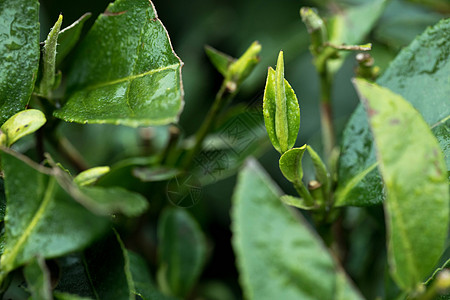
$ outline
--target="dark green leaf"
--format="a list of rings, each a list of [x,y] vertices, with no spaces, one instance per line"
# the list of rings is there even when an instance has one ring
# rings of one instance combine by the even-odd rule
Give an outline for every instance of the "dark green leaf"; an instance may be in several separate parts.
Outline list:
[[[120,187],[80,187],[80,190],[83,195],[87,196],[86,201],[81,204],[83,204],[94,212],[101,214],[108,215],[116,213],[121,213],[129,217],[135,217],[140,215],[148,209],[148,202],[144,197],[137,193],[126,190]]]
[[[20,112],[14,115],[10,118],[1,126],[0,131],[0,145],[4,145],[9,147],[18,140],[23,137],[34,132],[44,125],[46,121],[45,115],[41,111],[34,109],[28,109]]]
[[[104,123],[121,124],[129,126],[160,125],[176,121],[183,105],[182,97],[181,72],[182,63],[173,51],[165,28],[157,17],[156,12],[151,2],[147,0],[117,0],[107,8],[106,12],[99,16],[92,28],[81,43],[68,76],[68,90],[71,95],[63,108],[55,112],[56,117],[69,121],[83,123]]]
[[[70,52],[79,40],[82,29],[85,21],[89,19],[92,13],[87,13],[82,16],[76,21],[69,26],[60,31],[58,38],[58,41],[56,57],[56,66],[59,66],[64,59]]]
[[[55,299],[60,300],[91,300],[91,298],[83,297],[67,293],[56,292],[53,294]]]
[[[24,268],[24,274],[27,284],[28,289],[30,292],[33,300],[53,300],[51,286],[50,275],[45,263],[45,260],[41,257],[36,257],[28,263]]]
[[[125,248],[117,231],[113,237],[100,244],[96,245],[87,251],[85,267],[93,289],[97,299],[136,299],[138,295],[142,300],[173,300],[173,298],[165,296],[156,288],[151,277],[146,263],[141,257]]]
[[[285,178],[294,183],[301,182],[303,177],[302,159],[303,155],[306,150],[306,145],[299,148],[294,148],[287,151],[280,157],[279,163],[279,167]]]
[[[206,239],[198,224],[185,209],[171,208],[165,210],[161,216],[158,225],[158,235],[159,245],[158,249],[159,257],[158,281],[160,286],[164,292],[177,296],[186,297],[193,287],[201,273],[206,259]]]
[[[39,12],[39,4],[37,0],[0,0],[0,15],[1,25],[0,34],[2,37],[0,40],[0,124],[2,124],[10,117],[16,113],[24,109],[28,103],[33,89],[37,74],[40,51],[39,46],[39,24],[38,20]]]
[[[1,258],[0,281],[4,279],[8,272],[25,263],[37,255],[47,258],[60,256],[70,252],[82,249],[92,243],[106,228],[108,223],[106,219],[94,215],[82,206],[71,199],[57,183],[55,177],[49,175],[51,170],[38,165],[32,167],[19,158],[3,151],[1,157],[4,175],[7,204],[7,210],[5,218],[6,240],[4,253]]]
[[[207,55],[211,62],[218,71],[225,77],[227,76],[228,70],[229,67],[231,63],[235,61],[235,59],[231,57],[226,54],[219,51],[209,46],[205,46],[205,51]]]
[[[407,100],[421,113],[425,120],[433,129],[447,158],[447,170],[450,170],[450,147],[448,147],[450,104],[449,100],[450,88],[447,79],[450,75],[450,52],[446,50],[450,48],[450,20],[444,20],[435,26],[428,29],[407,48],[401,52],[378,81],[380,85],[384,86],[401,95]],[[382,185],[380,176],[374,165],[376,161],[372,138],[365,113],[360,105],[352,116],[344,132],[340,161],[337,201],[337,205],[355,205],[359,206],[377,204],[383,200]],[[407,132],[412,135],[416,133]]]
[[[450,202],[445,161],[437,140],[433,135],[428,125],[414,107],[400,96],[387,89],[360,79],[355,79],[355,84],[362,102],[365,107],[376,145],[379,168],[382,175],[386,194],[386,200],[384,204],[387,217],[388,239],[388,256],[392,275],[397,284],[404,290],[413,291],[432,270],[442,254],[447,234],[449,219],[449,206]]]
[[[3,178],[0,178],[0,222],[2,222],[4,220],[6,208],[6,199],[4,187],[4,183]]]
[[[341,291],[348,291],[346,299],[361,299],[358,293],[354,291],[348,280],[342,280],[343,275],[324,246],[313,232],[302,217],[282,204],[279,199],[280,192],[256,161],[250,159],[239,175],[238,182],[233,198],[232,222],[233,240],[233,246],[236,254],[241,283],[246,299],[285,299],[340,299]]]

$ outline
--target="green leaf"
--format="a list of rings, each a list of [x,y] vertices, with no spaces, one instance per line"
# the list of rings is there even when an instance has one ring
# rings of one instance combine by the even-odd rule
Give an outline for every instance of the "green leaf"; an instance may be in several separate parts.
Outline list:
[[[209,46],[205,46],[205,51],[207,55],[211,62],[218,71],[225,77],[227,76],[229,67],[236,59],[232,58],[232,57]]]
[[[185,298],[190,292],[200,275],[204,265],[206,257],[206,239],[198,224],[190,215],[186,210],[175,208],[169,208],[164,211],[161,216],[158,223],[158,239],[159,243],[158,250],[159,259],[158,282],[163,291],[167,293]]]
[[[42,77],[39,86],[39,94],[45,97],[50,97],[52,91],[55,85],[55,72],[56,54],[58,37],[60,29],[62,22],[63,16],[60,14],[58,19],[55,24],[50,31],[44,43],[42,58],[41,62],[42,66]]]
[[[108,166],[99,166],[101,167],[97,167],[91,168],[80,173],[74,178],[74,181],[77,185],[82,186],[87,186],[91,185],[97,181],[100,177],[106,174],[110,171],[110,167]]]
[[[32,300],[53,300],[52,291],[49,271],[48,270],[45,264],[45,260],[41,257],[36,257],[24,267],[24,274],[27,284],[27,286],[31,294]]]
[[[303,147],[290,149],[281,156],[279,162],[279,167],[285,178],[289,180],[290,182],[297,183],[302,181],[303,176],[302,159],[303,155],[306,150],[307,145],[306,144],[302,146]]]
[[[91,298],[83,297],[80,296],[67,293],[55,292],[53,295],[55,299],[60,300],[91,300]]]
[[[0,178],[0,222],[2,222],[4,220],[6,208],[6,197],[4,187],[4,182],[2,178]]]
[[[4,279],[8,272],[29,261],[37,254],[45,258],[57,257],[67,253],[85,248],[104,232],[108,224],[107,219],[94,215],[85,208],[71,199],[57,183],[56,177],[50,176],[52,170],[19,159],[19,155],[14,156],[4,150],[1,155],[7,202],[7,209],[5,218],[6,241],[3,255],[1,257],[0,282]]]
[[[80,187],[80,190],[83,195],[88,197],[81,202],[91,210],[96,213],[103,215],[110,215],[116,213],[121,213],[128,217],[135,217],[140,215],[148,209],[148,202],[143,196],[137,193],[129,191],[120,187]]]
[[[32,93],[37,75],[40,51],[39,46],[39,24],[38,20],[39,12],[39,4],[37,0],[18,0],[16,1],[0,0],[0,15],[1,25],[0,34],[2,37],[0,40],[0,124],[2,124],[9,118],[16,113],[24,109],[28,103]]]
[[[4,145],[9,147],[19,139],[36,131],[45,124],[46,120],[45,115],[41,111],[34,109],[28,109],[20,112],[14,115],[10,118],[1,126],[0,130],[0,145]]]
[[[261,46],[258,41],[254,41],[249,47],[237,60],[231,63],[228,69],[226,80],[233,82],[235,84],[234,88],[228,87],[232,92],[238,88],[242,83],[250,74],[259,62],[259,54],[261,50]]]
[[[305,210],[311,210],[316,208],[316,206],[312,205],[309,204],[307,200],[306,202],[305,199],[292,196],[288,195],[284,195],[280,197],[280,199],[284,204],[295,207]]]
[[[300,111],[297,98],[293,90],[287,80],[277,80],[277,76],[274,70],[269,66],[263,102],[263,111],[265,124],[268,135],[275,149],[282,154],[294,146],[298,133],[300,125]],[[281,62],[276,68],[283,69],[283,62],[281,56]],[[284,72],[279,71],[278,76],[282,76]],[[279,90],[284,88],[284,92]],[[281,99],[279,98],[281,94]]]
[[[376,0],[355,7],[355,6],[338,13],[329,20],[329,43],[338,46],[343,45],[357,45],[364,41],[365,36],[369,33],[383,12],[386,4],[386,0]],[[343,63],[348,52],[339,52],[339,58],[331,60],[329,63],[330,72],[336,73]]]
[[[69,26],[60,31],[58,37],[58,43],[56,52],[56,66],[59,66],[65,58],[75,46],[79,39],[83,28],[84,23],[91,17],[91,13],[86,13]]]
[[[390,66],[377,82],[382,85],[401,95],[419,111],[432,129],[440,143],[447,160],[447,170],[450,171],[450,147],[448,147],[450,104],[447,97],[450,93],[450,86],[447,79],[450,75],[450,54],[447,50],[450,46],[450,19],[442,21],[433,27],[428,29],[397,56]],[[381,178],[375,166],[376,161],[371,132],[369,128],[366,115],[363,108],[359,106],[352,116],[344,132],[339,166],[339,176],[338,189],[336,197],[336,206],[353,205],[362,206],[382,203],[383,198]]]
[[[383,178],[386,195],[386,200],[384,204],[387,217],[388,239],[388,257],[391,273],[395,281],[404,290],[413,291],[432,270],[442,254],[447,234],[449,219],[449,206],[450,202],[447,178],[447,169],[438,142],[432,133],[427,124],[413,106],[401,97],[387,89],[357,78],[354,82],[367,113],[376,145],[379,168]]]
[[[352,287],[348,280],[342,281],[340,270],[318,237],[311,230],[309,226],[302,216],[287,208],[279,199],[280,191],[255,160],[249,160],[244,168],[238,176],[238,183],[233,196],[232,218],[233,246],[237,259],[237,264],[240,275],[240,280],[246,299],[307,299],[341,299],[335,293],[340,290],[350,291],[346,299],[363,299]]]
[[[70,95],[67,103],[59,110],[55,112],[55,116],[66,121],[82,123],[102,123],[121,124],[134,127],[148,125],[159,125],[176,122],[183,105],[182,95],[181,72],[182,63],[173,50],[167,32],[159,19],[151,2],[147,0],[118,0],[108,6],[106,12],[100,15],[91,29],[81,43],[75,56],[72,67],[68,76],[68,91]]]
[[[152,279],[146,263],[140,256],[126,249],[118,233],[115,231],[115,236],[106,240],[104,243],[95,245],[87,251],[84,266],[90,280],[90,284],[97,299],[123,299],[164,300],[174,300],[174,298],[163,295],[155,286]]]

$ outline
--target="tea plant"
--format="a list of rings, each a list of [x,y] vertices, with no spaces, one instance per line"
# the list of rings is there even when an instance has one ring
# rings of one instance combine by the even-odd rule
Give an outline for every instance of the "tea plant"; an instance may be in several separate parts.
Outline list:
[[[85,33],[90,13],[65,28],[61,14],[43,42],[39,44],[38,0],[0,0],[1,31],[0,48],[0,158],[1,166],[0,189],[0,292],[5,299],[226,299],[242,298],[251,299],[359,299],[374,297],[389,299],[447,299],[450,283],[448,243],[449,221],[449,133],[450,19],[444,19],[423,32],[398,54],[385,71],[376,66],[370,52],[373,44],[361,44],[386,9],[386,1],[374,1],[345,9],[325,19],[309,6],[299,10],[310,38],[310,50],[319,80],[321,142],[295,146],[302,133],[302,90],[295,91],[284,74],[293,65],[284,62],[287,51],[280,51],[274,68],[268,67],[262,105],[228,107],[261,60],[262,44],[254,41],[238,59],[207,46],[204,52],[224,79],[204,120],[193,120],[200,125],[193,137],[186,137],[177,123],[185,103],[181,71],[183,63],[172,48],[170,37],[149,0],[115,0]],[[242,292],[231,289],[223,280],[214,282],[207,271],[215,245],[224,239],[208,231],[195,209],[205,188],[219,186],[218,181],[239,172],[232,198],[231,219],[232,245],[237,269]],[[332,92],[334,80],[347,55],[357,51],[354,85],[361,102],[340,136],[333,118]],[[280,155],[278,168],[293,188],[283,192],[270,176],[253,156],[261,155],[269,141]],[[122,153],[104,159],[109,165],[92,164],[87,150],[97,139],[108,142],[107,148],[124,147]],[[445,0],[429,3],[438,10],[449,11]],[[73,135],[78,131],[88,144],[80,147]],[[84,124],[73,128],[69,123]],[[104,124],[99,128],[87,124]]]

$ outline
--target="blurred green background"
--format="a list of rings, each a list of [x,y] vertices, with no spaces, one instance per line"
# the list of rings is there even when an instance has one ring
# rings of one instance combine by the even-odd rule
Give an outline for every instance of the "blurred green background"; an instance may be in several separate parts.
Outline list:
[[[309,51],[309,37],[299,15],[299,9],[303,6],[316,6],[324,17],[346,7],[365,3],[371,0],[311,1],[287,0],[153,0],[160,18],[168,30],[175,51],[185,64],[183,68],[183,82],[185,93],[185,106],[179,123],[185,136],[192,135],[200,125],[220,86],[222,79],[220,74],[213,68],[204,52],[204,46],[209,45],[235,57],[239,57],[253,41],[257,40],[262,44],[261,61],[250,77],[244,84],[234,103],[252,103],[261,106],[267,68],[275,65],[278,52],[284,49],[285,61],[285,76],[298,95],[301,111],[301,126],[297,144],[320,145],[320,119],[318,107],[318,80]],[[230,200],[236,179],[232,177],[204,187],[202,200],[189,211],[194,214],[209,238],[211,254],[200,284],[201,294],[208,299],[237,299],[241,297],[234,257],[230,242],[229,218]],[[375,27],[363,42],[373,42],[372,55],[382,72],[402,47],[408,45],[411,40],[428,26],[449,15],[447,0],[427,0],[421,1],[391,0],[388,4],[384,13]],[[110,165],[119,159],[140,154],[140,130],[118,126],[63,124],[61,130],[83,154],[91,166]],[[364,278],[362,267],[383,274],[385,265],[377,265],[377,260],[364,251],[366,247],[383,254],[383,224],[379,222],[382,211],[379,207],[365,210],[351,208],[347,214],[347,227],[358,225],[359,229],[349,234],[353,244],[349,249],[353,257],[346,266],[366,295],[377,295],[380,283],[372,283],[370,277]],[[93,14],[85,26],[85,32],[100,13],[104,11],[110,0],[81,0],[75,1],[41,0],[41,40],[43,40],[60,13],[64,15],[63,28],[69,25],[87,11]],[[335,123],[338,137],[358,102],[356,94],[350,81],[356,63],[354,58],[355,54],[350,54],[334,81],[332,96]],[[260,159],[265,168],[286,193],[294,193],[291,186],[282,176],[278,167],[279,154],[269,146]],[[162,147],[166,136],[166,128],[159,128],[152,132],[156,139],[155,148]],[[156,238],[150,234],[149,240]]]

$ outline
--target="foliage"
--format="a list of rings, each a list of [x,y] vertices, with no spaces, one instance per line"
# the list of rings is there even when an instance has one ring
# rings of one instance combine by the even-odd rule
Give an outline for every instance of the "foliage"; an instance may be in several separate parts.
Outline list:
[[[162,11],[170,32],[178,25],[183,34],[173,30],[172,40],[183,61],[179,58],[152,2],[147,0],[115,0],[98,16],[93,2],[94,13],[75,16],[46,1],[0,0],[1,31],[0,51],[0,295],[6,299],[367,299],[446,299],[450,294],[449,247],[449,146],[450,8],[447,1],[312,1],[319,9],[289,3],[230,2],[228,9],[213,10],[208,2],[191,13],[185,1],[177,0],[175,5],[154,1]],[[203,43],[213,43],[230,52],[247,47],[237,59]],[[339,116],[349,117],[357,98],[361,101],[344,128]],[[188,24],[178,13],[189,16]],[[56,23],[47,23],[45,13]],[[232,6],[239,12],[233,19]],[[215,96],[209,92],[217,85]],[[75,20],[67,27],[65,20]]]

